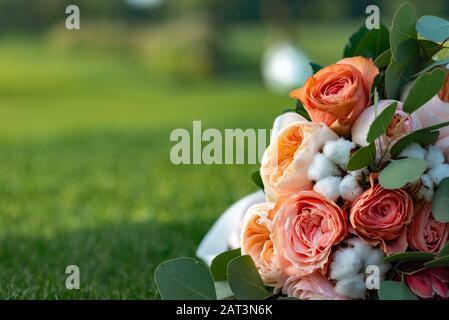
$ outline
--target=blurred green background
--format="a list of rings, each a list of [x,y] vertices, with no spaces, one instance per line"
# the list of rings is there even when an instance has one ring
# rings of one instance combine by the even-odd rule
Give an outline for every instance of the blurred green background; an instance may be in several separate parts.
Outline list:
[[[150,299],[157,298],[152,272],[160,261],[179,256],[193,256],[199,241],[218,216],[234,201],[256,189],[249,177],[256,167],[247,165],[224,166],[176,166],[170,163],[170,132],[177,127],[191,129],[193,119],[203,121],[203,127],[228,128],[269,128],[275,116],[295,103],[287,97],[288,92],[274,93],[265,87],[260,77],[260,61],[265,49],[275,40],[288,39],[318,64],[328,64],[340,59],[347,39],[364,21],[366,5],[380,5],[382,19],[388,26],[394,11],[402,1],[254,0],[161,0],[128,2],[120,0],[0,0],[0,299],[50,299],[81,298]],[[449,15],[449,3],[444,0],[413,1],[419,14]],[[65,28],[65,6],[76,3],[81,9],[81,30],[70,31]],[[81,290],[70,291],[65,288],[65,266],[77,264],[81,271]]]

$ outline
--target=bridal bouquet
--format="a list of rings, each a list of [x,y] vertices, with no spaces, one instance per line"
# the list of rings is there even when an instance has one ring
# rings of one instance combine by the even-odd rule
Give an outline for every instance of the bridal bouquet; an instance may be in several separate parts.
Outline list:
[[[212,262],[210,269],[203,263],[191,258],[176,259],[161,264],[154,274],[162,299],[419,299],[449,299],[449,77],[445,43],[449,38],[449,21],[433,16],[425,16],[417,20],[413,7],[407,2],[396,11],[390,31],[383,26],[369,31],[365,26],[352,36],[344,52],[344,58],[333,65],[323,67],[312,63],[314,73],[302,87],[289,94],[297,103],[296,108],[276,118],[275,126],[281,128],[275,135],[265,153],[256,180],[265,191],[266,202],[250,206],[244,217],[241,228],[240,248],[220,254]]]

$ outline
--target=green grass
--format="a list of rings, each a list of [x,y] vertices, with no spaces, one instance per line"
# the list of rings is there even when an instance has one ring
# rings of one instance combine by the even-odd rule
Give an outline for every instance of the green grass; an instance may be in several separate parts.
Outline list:
[[[0,299],[54,299],[79,298],[150,299],[157,298],[153,277],[154,268],[163,260],[180,256],[193,256],[199,241],[221,212],[237,199],[256,189],[249,177],[255,166],[173,166],[169,160],[170,147],[169,134],[175,127],[191,128],[192,120],[202,120],[205,127],[230,128],[269,128],[274,117],[293,102],[285,96],[276,96],[266,92],[259,82],[236,78],[205,81],[183,81],[150,75],[137,61],[123,56],[54,51],[34,40],[0,41]],[[65,290],[65,267],[70,264],[79,265],[81,272],[81,291]]]

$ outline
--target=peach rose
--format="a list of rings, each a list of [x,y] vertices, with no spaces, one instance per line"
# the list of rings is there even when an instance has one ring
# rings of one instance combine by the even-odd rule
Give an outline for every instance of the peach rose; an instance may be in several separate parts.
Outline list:
[[[273,213],[270,212],[274,210],[275,204],[273,203],[264,203],[251,206],[245,215],[242,229],[241,242],[241,247],[242,255],[250,255],[259,271],[260,274],[265,284],[271,286],[277,286],[278,283],[281,276],[281,272],[277,266],[277,262],[271,238],[272,221]]]
[[[346,216],[336,204],[328,200],[322,196],[312,191],[304,191],[286,198],[282,198],[279,202],[277,211],[273,221],[272,239],[277,253],[281,271],[288,276],[296,276],[300,277],[319,271],[325,274],[332,247],[342,241],[347,233]]]
[[[326,126],[322,124],[307,122],[294,122],[283,128],[276,137],[271,142],[262,159],[260,172],[268,201],[275,202],[281,197],[306,189],[310,189],[311,183],[307,177],[308,170],[316,153],[320,151],[326,142],[332,140],[337,140],[338,136]]]
[[[401,189],[395,190],[391,190],[383,189],[380,185],[376,184],[365,192],[355,200],[350,211],[350,223],[352,228],[351,232],[373,245],[381,243],[383,249],[386,254],[399,253],[404,252],[408,247],[406,235],[407,227],[411,222],[413,217],[413,202],[411,196],[405,191]]]
[[[447,241],[449,233],[449,224],[440,223],[435,220],[432,213],[432,204],[429,202],[422,202],[415,209],[415,215],[412,222],[408,228],[407,236],[410,246],[414,249],[421,252],[425,252],[438,253],[443,248]]]
[[[288,278],[284,284],[282,289],[282,293],[290,297],[295,297],[302,300],[347,300],[341,296],[336,293],[334,285],[319,272],[314,273],[303,277],[299,277],[293,276]]]
[[[370,103],[370,99],[371,89],[373,82],[379,71],[371,59],[360,57],[354,57],[341,60],[337,63],[324,68],[308,79],[303,87],[292,92],[289,96],[301,101],[313,121],[318,123],[323,122],[338,134],[347,137],[350,133],[352,125],[357,119],[360,114]]]

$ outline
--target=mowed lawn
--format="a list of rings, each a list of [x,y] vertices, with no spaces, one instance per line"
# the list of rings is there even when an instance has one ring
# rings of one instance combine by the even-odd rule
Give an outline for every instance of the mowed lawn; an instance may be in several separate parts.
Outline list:
[[[191,129],[193,120],[202,120],[204,128],[269,128],[275,116],[295,103],[286,96],[268,93],[258,80],[233,77],[204,81],[175,79],[168,76],[157,76],[127,55],[55,50],[37,40],[11,40],[0,41],[0,299],[78,299],[157,299],[153,275],[154,269],[162,260],[182,256],[193,256],[199,241],[220,214],[237,199],[256,189],[249,176],[258,167],[248,165],[174,166],[168,157],[173,143],[169,141],[170,132],[177,127]],[[79,266],[81,274],[81,289],[73,292],[65,288],[65,267],[72,264]],[[323,55],[323,60],[332,61],[334,57]],[[346,36],[342,36],[338,48],[342,47]],[[339,53],[333,44],[333,52]]]

